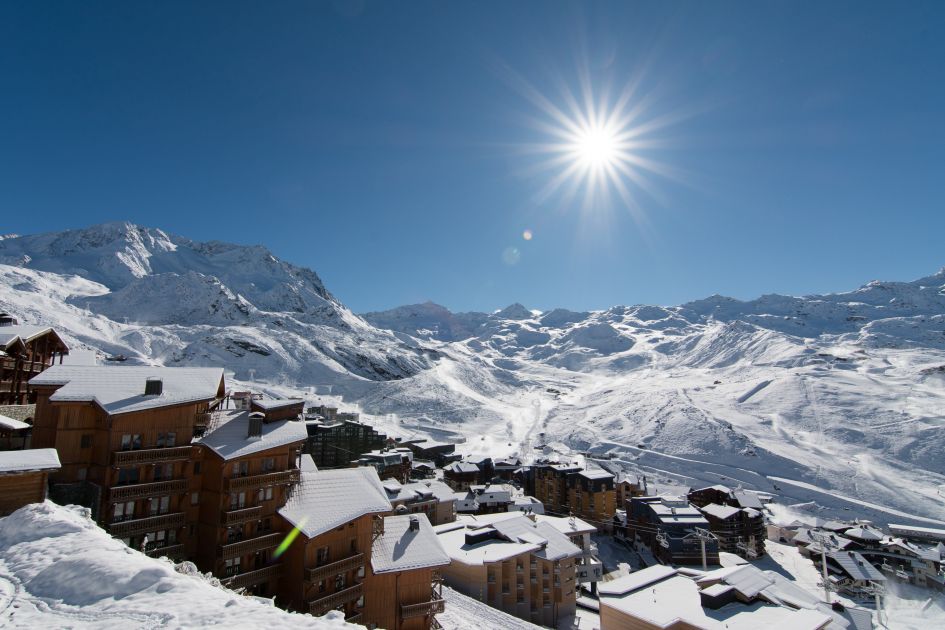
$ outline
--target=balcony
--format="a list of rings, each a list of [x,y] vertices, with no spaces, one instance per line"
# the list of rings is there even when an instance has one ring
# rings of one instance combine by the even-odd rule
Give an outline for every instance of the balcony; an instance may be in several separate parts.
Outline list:
[[[359,612],[345,618],[345,623],[356,624],[360,624],[362,617],[362,613]]]
[[[224,526],[233,526],[245,523],[253,520],[257,520],[262,514],[262,506],[260,506],[232,510],[224,512],[222,520]]]
[[[172,513],[143,518],[136,519],[113,523],[108,526],[111,535],[121,538],[126,538],[142,534],[163,530],[181,528],[185,523],[185,515],[181,512]]]
[[[306,569],[306,580],[310,582],[317,582],[330,577],[363,567],[365,562],[363,552],[353,556],[324,565],[317,567]]]
[[[300,470],[288,470],[279,472],[267,473],[242,477],[233,477],[226,479],[226,487],[227,491],[251,490],[262,487],[285,484],[296,483],[300,480]]]
[[[431,601],[416,604],[404,605],[401,606],[401,618],[405,620],[418,617],[431,616],[437,614],[443,613],[445,609],[445,600],[441,598],[436,592],[433,592]]]
[[[279,576],[281,572],[281,564],[276,564],[264,568],[239,574],[222,580],[223,585],[231,589],[245,588],[268,581]]]
[[[188,485],[187,480],[180,479],[178,480],[172,480],[121,486],[113,486],[109,491],[109,501],[114,502],[135,500],[137,499],[186,492]]]
[[[137,450],[115,451],[113,454],[113,463],[117,466],[125,466],[167,462],[189,460],[191,453],[191,446],[186,446]]]
[[[260,551],[277,547],[284,538],[284,535],[279,533],[273,533],[221,546],[221,555],[224,560],[231,559]]]
[[[156,558],[162,557],[166,557],[174,559],[183,558],[185,555],[185,547],[181,544],[174,544],[165,546],[149,548],[146,552],[148,556]]]
[[[318,616],[330,610],[336,609],[350,602],[358,600],[362,594],[362,585],[358,584],[353,586],[331,594],[321,598],[309,601],[309,610],[310,614]]]

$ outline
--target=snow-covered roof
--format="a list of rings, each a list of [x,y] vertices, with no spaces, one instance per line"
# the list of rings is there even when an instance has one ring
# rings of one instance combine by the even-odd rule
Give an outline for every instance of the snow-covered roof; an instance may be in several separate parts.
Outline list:
[[[228,410],[220,413],[209,432],[200,438],[195,438],[194,443],[199,443],[209,448],[226,461],[231,460],[306,440],[308,435],[303,422],[288,420],[262,424],[260,437],[248,437],[249,411]]]
[[[488,562],[497,562],[524,553],[532,553],[538,557],[549,560],[558,560],[579,555],[581,550],[563,534],[548,523],[534,522],[529,518],[516,512],[504,512],[488,515],[460,515],[455,523],[447,523],[434,528],[452,560],[469,565],[478,565]],[[496,531],[497,536],[470,545],[466,543],[466,532]]]
[[[860,554],[854,551],[836,551],[828,553],[828,557],[834,561],[853,579],[857,581],[885,581],[885,576]]]
[[[41,449],[31,449],[16,451],[0,451],[0,474],[9,473],[17,473],[38,470],[58,470],[61,466],[56,449],[52,448],[45,448]]]
[[[759,628],[790,630],[817,630],[824,627],[831,621],[831,617],[816,611],[805,609],[798,610],[759,602],[748,604],[736,602],[715,610],[703,608],[699,588],[690,578],[677,574],[650,581],[643,587],[613,595],[604,592],[605,588],[625,578],[598,585],[601,608],[609,607],[654,626],[664,628],[682,625],[710,630],[755,630]],[[636,574],[644,573],[662,565],[655,565]]]
[[[701,508],[701,511],[705,514],[707,514],[719,519],[725,520],[739,513],[740,508],[738,508],[711,503]]]
[[[427,493],[441,503],[455,500],[454,491],[447,485],[440,481],[431,480],[405,484],[401,484],[395,480],[391,479],[382,481],[389,500],[393,503],[404,501],[411,501],[420,498]]]
[[[221,392],[224,374],[223,368],[201,368],[130,366],[83,366],[55,365],[30,380],[31,386],[62,385],[50,397],[51,402],[95,402],[110,415],[133,412],[168,406],[214,400]],[[163,382],[161,395],[145,395],[145,382],[151,378],[159,379]]]
[[[757,494],[749,492],[736,490],[733,494],[741,507],[744,508],[751,508],[759,510],[763,509],[763,506]]]
[[[874,542],[882,540],[884,536],[881,531],[865,526],[849,529],[844,532],[844,536],[850,537],[865,541],[874,541]]]
[[[597,531],[596,527],[577,517],[558,517],[541,514],[535,514],[536,522],[545,522],[556,528],[557,530],[566,535],[589,533],[593,533]]]
[[[325,470],[314,473],[302,472],[300,482],[290,490],[289,500],[278,512],[310,539],[366,514],[388,512],[393,509],[374,467],[358,467],[337,470]]]
[[[304,405],[304,399],[253,399],[251,405],[266,411],[283,408],[295,405]]]
[[[0,327],[0,347],[5,347],[17,338],[27,342],[37,337],[50,332],[55,332],[53,328],[47,326],[25,325],[18,324]]]
[[[13,430],[20,430],[29,428],[31,425],[22,421],[7,417],[7,416],[0,414],[0,429]]]
[[[889,524],[889,528],[892,533],[905,536],[911,536],[920,537],[938,540],[945,540],[945,529],[899,524]]]
[[[446,472],[450,472],[459,474],[464,473],[479,473],[479,468],[474,464],[463,462],[454,462],[442,468]]]
[[[534,522],[526,516],[516,516],[518,517],[497,521],[492,525],[500,535],[510,541],[517,541],[536,545],[540,548],[534,551],[534,555],[549,560],[559,560],[581,554],[581,550],[559,531],[547,522]]]
[[[426,515],[421,513],[413,515],[389,516],[384,518],[384,531],[372,544],[371,562],[374,573],[401,571],[448,565],[451,559],[444,549]],[[410,524],[412,519],[417,519],[419,528],[411,531]]]
[[[579,472],[578,475],[592,480],[603,479],[613,479],[614,475],[602,469],[584,469]]]
[[[303,453],[300,458],[300,470],[303,472],[317,472],[318,470],[313,458],[309,453]]]
[[[714,485],[701,488],[697,489],[692,492],[700,492],[708,490],[715,490],[727,494],[732,494],[732,489],[726,486],[719,484]]]
[[[657,564],[610,581],[598,584],[598,592],[602,595],[621,595],[632,592],[649,585],[667,578],[676,574],[677,570],[669,566]]]

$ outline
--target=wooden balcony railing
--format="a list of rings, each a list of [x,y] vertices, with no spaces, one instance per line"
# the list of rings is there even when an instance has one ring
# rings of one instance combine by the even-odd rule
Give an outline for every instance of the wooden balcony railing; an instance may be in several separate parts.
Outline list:
[[[262,513],[262,506],[251,507],[227,511],[223,515],[222,521],[225,526],[232,526],[258,519]]]
[[[401,618],[405,620],[411,618],[427,616],[443,613],[445,610],[445,600],[434,590],[431,595],[431,601],[401,606]]]
[[[110,524],[109,531],[115,537],[125,538],[156,531],[179,528],[185,524],[185,515],[181,512],[172,513],[143,518],[124,521]]]
[[[351,624],[360,624],[363,614],[359,612],[345,618],[345,622]]]
[[[300,479],[300,470],[292,470],[239,477],[231,477],[226,480],[227,491],[250,490],[262,487],[284,484],[297,483]]]
[[[146,551],[147,555],[153,557],[163,557],[165,556],[169,558],[176,559],[184,557],[185,553],[184,545],[180,544],[167,545],[169,546],[155,547]]]
[[[277,547],[284,538],[284,534],[274,533],[221,546],[222,559],[226,560],[272,548]]]
[[[306,569],[306,580],[310,582],[314,582],[365,566],[364,553],[360,553],[353,556],[324,565],[317,567]]]
[[[120,486],[113,486],[109,491],[109,499],[112,502],[125,501],[148,497],[166,495],[174,493],[181,493],[186,491],[188,486],[188,480],[179,479],[177,480],[171,480]]]
[[[362,594],[362,585],[358,584],[353,586],[331,594],[321,598],[309,601],[309,613],[317,616],[360,598]]]
[[[115,451],[113,454],[113,463],[118,466],[123,466],[175,461],[188,460],[191,454],[191,446],[181,446],[177,447]]]
[[[223,585],[231,589],[245,588],[265,582],[280,575],[282,569],[281,564],[276,564],[264,568],[239,574],[223,580]]]

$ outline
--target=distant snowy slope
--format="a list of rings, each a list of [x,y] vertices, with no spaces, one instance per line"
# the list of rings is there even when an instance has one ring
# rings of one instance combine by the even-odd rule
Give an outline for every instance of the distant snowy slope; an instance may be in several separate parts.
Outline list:
[[[0,520],[0,627],[25,629],[46,628],[194,628],[210,626],[330,630],[362,627],[346,624],[338,612],[319,618],[286,612],[273,606],[271,601],[238,595],[219,586],[216,580],[202,576],[188,563],[176,566],[167,560],[150,558],[108,535],[93,522],[84,508],[59,506],[49,502],[27,506]]]
[[[763,490],[846,517],[851,510],[880,522],[905,515],[945,522],[945,270],[913,282],[871,282],[852,292],[801,297],[769,295],[747,302],[716,296],[679,306],[616,306],[603,311],[577,312],[560,309],[539,313],[518,303],[491,313],[454,313],[431,302],[357,316],[332,297],[314,272],[279,261],[264,248],[199,242],[128,224],[110,224],[77,231],[0,239],[0,306],[27,322],[56,325],[73,345],[87,345],[105,355],[125,354],[133,362],[192,366],[223,365],[238,378],[294,395],[330,392],[392,434],[466,440],[460,450],[531,458],[586,453],[618,472],[645,474],[667,488],[722,482]]]

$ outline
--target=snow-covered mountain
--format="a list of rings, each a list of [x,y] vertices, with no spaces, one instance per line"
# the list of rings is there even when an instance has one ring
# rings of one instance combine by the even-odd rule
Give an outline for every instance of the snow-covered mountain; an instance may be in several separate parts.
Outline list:
[[[170,365],[221,365],[276,392],[310,396],[310,388],[341,397],[393,434],[423,433],[466,438],[463,451],[528,457],[586,452],[611,469],[643,474],[663,488],[722,482],[774,492],[794,502],[810,502],[842,517],[848,507],[878,522],[945,518],[945,270],[914,282],[873,282],[849,293],[804,297],[766,296],[747,302],[716,296],[676,307],[620,306],[603,311],[575,312],[560,309],[539,313],[516,303],[496,313],[453,313],[430,302],[357,317],[327,291],[315,273],[278,260],[264,248],[197,242],[124,223],[38,236],[10,236],[0,239],[0,309],[13,311],[25,322],[53,324],[75,345],[94,348],[104,355],[125,354],[134,361]]]

